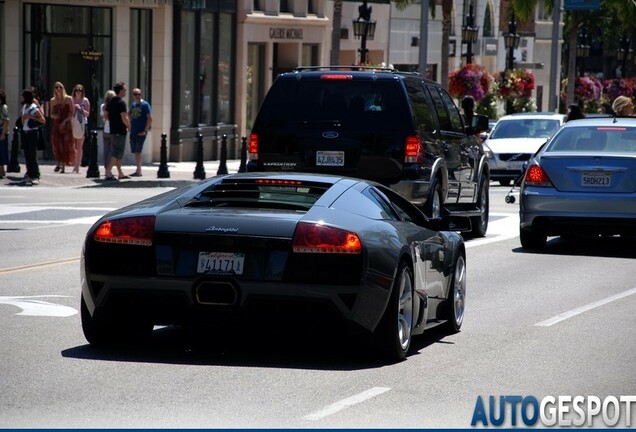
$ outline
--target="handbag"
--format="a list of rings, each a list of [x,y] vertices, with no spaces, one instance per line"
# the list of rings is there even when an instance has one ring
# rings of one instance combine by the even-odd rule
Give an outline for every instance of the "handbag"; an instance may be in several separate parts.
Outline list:
[[[84,138],[85,134],[85,130],[83,121],[82,120],[78,120],[77,116],[73,116],[72,123],[72,130],[73,138],[78,139]]]

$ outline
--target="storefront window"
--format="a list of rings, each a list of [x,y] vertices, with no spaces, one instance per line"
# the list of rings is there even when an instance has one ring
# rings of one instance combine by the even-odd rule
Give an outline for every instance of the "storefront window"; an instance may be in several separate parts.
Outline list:
[[[112,86],[111,77],[112,52],[111,47],[112,12],[109,8],[35,4],[24,4],[24,46],[22,87],[35,87],[41,99],[48,100],[53,94],[53,83],[60,80],[69,92],[75,84],[82,84],[91,103],[91,114],[89,118],[89,127],[99,126],[96,120],[100,118],[97,111],[106,90]]]
[[[174,90],[178,94],[179,106],[174,108],[173,121],[176,128],[212,126],[220,124],[231,124],[234,118],[233,111],[234,85],[234,46],[236,7],[234,2],[208,0],[204,5],[182,2],[177,5],[175,28],[176,42],[179,49],[175,54],[176,64],[179,68],[174,70],[175,79],[179,82],[179,87]]]
[[[251,129],[259,108],[264,96],[265,64],[265,44],[261,44],[249,43],[247,55],[247,83],[246,106],[246,126],[247,130]]]
[[[130,89],[137,87],[141,89],[145,99],[152,102],[151,86],[152,64],[152,10],[146,9],[131,9],[130,22],[130,58],[129,62],[130,68]]]
[[[194,115],[193,105],[194,75],[193,69],[195,64],[194,58],[195,34],[195,16],[194,12],[185,11],[181,13],[181,31],[180,50],[181,56],[179,64],[180,66],[180,74],[179,91],[180,95],[179,116],[179,124],[185,126],[193,124]]]
[[[213,41],[214,31],[214,15],[210,13],[203,13],[201,16],[201,50],[199,64],[199,74],[198,74],[200,93],[200,105],[201,107],[199,119],[199,123],[204,125],[212,123],[213,95],[212,70],[213,72],[214,45]]]
[[[220,13],[219,52],[218,75],[218,87],[219,91],[218,100],[218,123],[230,123],[232,117],[231,108],[231,89],[233,88],[232,71],[233,34],[232,15]]]

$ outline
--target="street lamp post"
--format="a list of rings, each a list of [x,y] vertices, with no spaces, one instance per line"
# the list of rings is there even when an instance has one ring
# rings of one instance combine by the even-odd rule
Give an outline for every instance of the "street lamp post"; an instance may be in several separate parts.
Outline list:
[[[478,27],[474,27],[473,3],[471,2],[469,6],[469,12],[466,18],[466,25],[462,29],[462,41],[467,44],[466,59],[466,64],[471,64],[473,55],[472,48],[473,44],[477,41],[478,33]]]
[[[355,38],[361,39],[361,46],[358,51],[360,52],[360,64],[365,64],[367,61],[368,48],[367,50],[366,45],[367,39],[373,39],[375,31],[376,22],[371,20],[372,7],[367,5],[367,0],[364,0],[362,5],[360,5],[358,9],[359,13],[359,17],[353,21],[353,30]]]
[[[617,58],[621,63],[621,78],[625,78],[627,75],[626,73],[627,61],[631,56],[631,40],[624,34],[619,41],[619,46],[617,52]]]
[[[508,32],[504,34],[504,42],[505,46],[508,51],[507,55],[506,68],[505,75],[514,69],[514,51],[519,45],[520,39],[520,35],[516,33],[516,28],[517,24],[515,19],[514,10],[513,10],[511,15],[511,19],[508,24]],[[513,106],[511,98],[508,98],[506,102],[506,114],[512,114],[513,110]]]

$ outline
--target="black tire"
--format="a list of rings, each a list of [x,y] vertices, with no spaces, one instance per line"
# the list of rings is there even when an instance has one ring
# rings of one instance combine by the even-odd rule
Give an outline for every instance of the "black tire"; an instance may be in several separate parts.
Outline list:
[[[430,193],[424,207],[424,212],[428,218],[442,218],[443,208],[442,190],[441,185],[438,179],[435,178],[431,180]]]
[[[466,281],[466,260],[463,252],[459,254],[454,263],[452,277],[447,299],[444,317],[447,321],[446,325],[449,331],[455,333],[460,331],[463,322],[465,311]]]
[[[477,238],[483,237],[486,235],[489,221],[489,183],[485,175],[481,180],[477,204],[481,212],[480,216],[471,217],[471,226],[470,237]]]
[[[81,312],[80,310],[82,329],[85,337],[89,344],[98,347],[131,346],[137,346],[146,344],[149,340],[154,326],[149,321],[142,319],[135,319],[123,320],[116,323],[98,319],[90,315],[82,294],[81,299]]]
[[[412,271],[408,265],[403,262],[399,266],[389,302],[382,318],[375,333],[375,341],[378,348],[383,357],[392,362],[404,360],[409,352],[412,338],[412,331],[414,319],[414,291]]]
[[[540,250],[544,248],[547,240],[547,235],[544,234],[531,229],[526,229],[520,228],[520,240],[521,246],[525,249],[536,250]]]
[[[81,310],[80,310],[82,329],[85,337],[89,344],[96,346],[103,346],[108,345],[111,340],[112,342],[112,336],[109,332],[107,326],[90,315],[83,295],[81,295]]]

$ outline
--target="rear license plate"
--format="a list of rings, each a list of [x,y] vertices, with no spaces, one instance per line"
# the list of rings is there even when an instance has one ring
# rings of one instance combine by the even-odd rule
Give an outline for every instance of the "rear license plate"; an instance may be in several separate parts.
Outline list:
[[[199,252],[199,256],[197,269],[197,273],[218,274],[235,274],[239,275],[243,273],[245,254],[241,253],[213,252]]]
[[[610,187],[611,183],[611,173],[607,172],[585,171],[582,174],[581,186],[586,187]]]
[[[344,162],[345,156],[344,151],[316,151],[316,166],[344,166]]]

